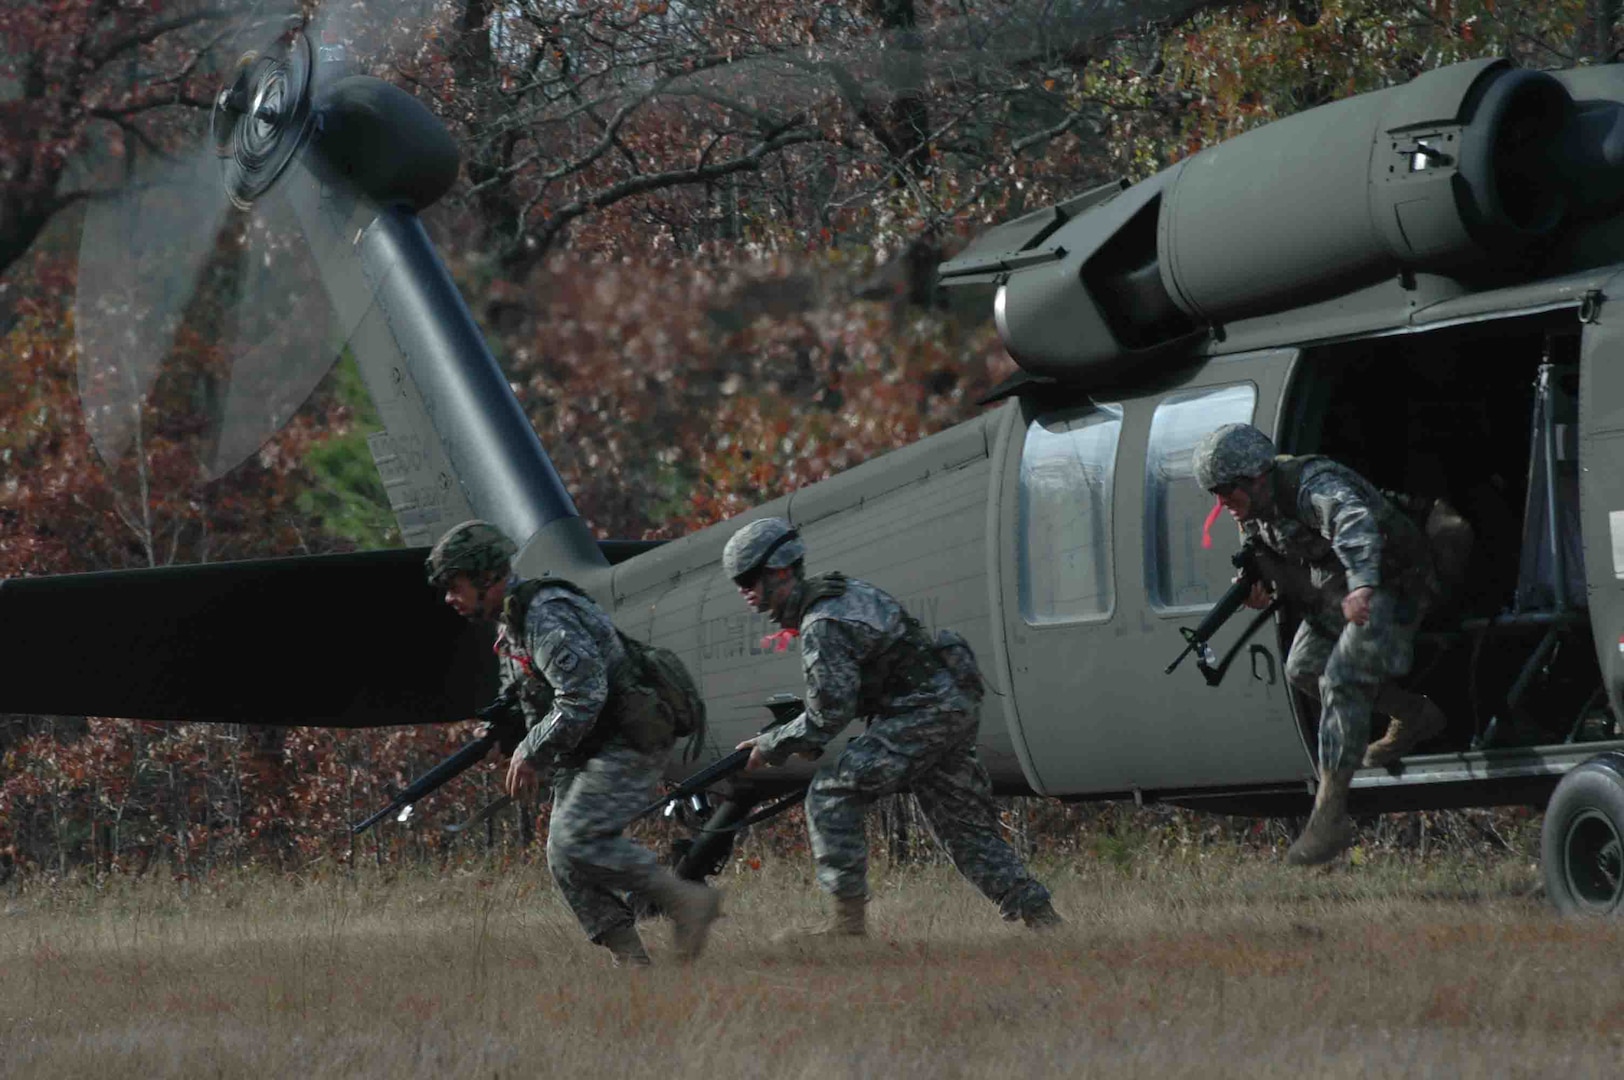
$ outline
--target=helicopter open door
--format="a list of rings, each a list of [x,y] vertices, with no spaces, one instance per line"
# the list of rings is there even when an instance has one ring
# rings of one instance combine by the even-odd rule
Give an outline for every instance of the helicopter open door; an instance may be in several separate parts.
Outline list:
[[[995,501],[1002,539],[994,558],[995,587],[1002,599],[1003,662],[1010,694],[1004,705],[1029,775],[1044,794],[1170,793],[1246,785],[1300,785],[1312,775],[1311,759],[1294,722],[1275,628],[1243,609],[1213,641],[1220,658],[1239,645],[1225,680],[1209,690],[1193,669],[1163,674],[1179,647],[1179,625],[1194,626],[1230,585],[1239,534],[1228,515],[1209,521],[1214,502],[1193,480],[1190,457],[1201,436],[1224,422],[1252,422],[1270,431],[1297,350],[1273,349],[1209,361],[1174,384],[1067,401],[1028,397],[1004,430]]]

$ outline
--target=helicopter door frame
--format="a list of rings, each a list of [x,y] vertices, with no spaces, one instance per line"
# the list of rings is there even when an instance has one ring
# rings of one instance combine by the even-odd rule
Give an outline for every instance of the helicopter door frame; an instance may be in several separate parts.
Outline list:
[[[1595,292],[1581,305],[1579,317],[1583,325],[1580,353],[1580,508],[1591,627],[1596,654],[1614,716],[1624,716],[1624,466],[1624,316],[1624,306],[1601,302],[1602,291]]]
[[[1301,783],[1313,777],[1313,763],[1294,715],[1276,635],[1259,632],[1223,684],[1210,688],[1192,668],[1164,676],[1163,669],[1180,647],[1178,625],[1193,625],[1226,589],[1234,572],[1228,560],[1239,541],[1229,520],[1213,527],[1213,547],[1202,550],[1199,533],[1209,505],[1206,494],[1189,492],[1188,450],[1170,457],[1178,485],[1175,546],[1186,555],[1174,603],[1152,602],[1155,584],[1147,562],[1147,508],[1165,509],[1147,482],[1146,455],[1158,411],[1169,405],[1244,386],[1252,390],[1249,408],[1210,413],[1211,425],[1246,419],[1267,430],[1277,425],[1285,387],[1300,350],[1276,348],[1203,360],[1158,386],[1058,399],[1025,397],[1001,434],[994,476],[992,575],[1002,623],[998,658],[1008,687],[1005,713],[1034,789],[1048,796],[1131,794],[1144,796]],[[1046,461],[1061,458],[1067,437],[1075,442],[1074,476],[1090,475],[1097,502],[1101,480],[1110,491],[1102,550],[1100,522],[1075,505],[1067,522],[1043,524],[1033,479]],[[1113,422],[1118,424],[1109,474],[1099,476],[1101,431]],[[1251,620],[1237,617],[1213,642],[1224,653]],[[1192,447],[1201,434],[1184,416],[1177,437]],[[1071,533],[1069,539],[1031,534],[1034,527]],[[1040,588],[1061,595],[1060,606],[1036,595]]]

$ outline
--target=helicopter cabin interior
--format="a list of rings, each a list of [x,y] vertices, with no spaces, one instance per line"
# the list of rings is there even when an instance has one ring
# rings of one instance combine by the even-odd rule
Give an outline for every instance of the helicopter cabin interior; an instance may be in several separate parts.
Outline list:
[[[1591,637],[1579,511],[1578,418],[1580,325],[1569,310],[1321,345],[1305,349],[1280,415],[1281,448],[1296,454],[1324,454],[1346,463],[1384,490],[1448,502],[1472,527],[1470,555],[1452,576],[1424,622],[1407,686],[1432,698],[1450,719],[1445,733],[1419,748],[1421,754],[1608,741],[1621,735],[1606,699]],[[1298,693],[1294,705],[1308,745],[1315,745],[1318,704]],[[1279,627],[1282,656],[1296,625],[1284,620]],[[1370,737],[1378,738],[1384,719],[1377,717]]]

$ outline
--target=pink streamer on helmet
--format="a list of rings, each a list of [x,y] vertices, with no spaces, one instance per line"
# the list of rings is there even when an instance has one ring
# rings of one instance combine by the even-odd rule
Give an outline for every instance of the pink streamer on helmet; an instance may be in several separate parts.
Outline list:
[[[1224,507],[1221,500],[1215,500],[1215,504],[1206,517],[1203,528],[1202,539],[1202,549],[1210,549],[1214,546],[1211,531]]]

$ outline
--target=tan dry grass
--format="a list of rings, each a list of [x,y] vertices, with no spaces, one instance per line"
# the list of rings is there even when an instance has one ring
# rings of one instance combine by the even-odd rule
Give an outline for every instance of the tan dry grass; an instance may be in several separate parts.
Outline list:
[[[789,866],[729,878],[731,913],[698,965],[619,973],[581,937],[539,868],[435,876],[361,874],[299,884],[263,876],[215,882],[183,900],[173,886],[143,883],[22,889],[0,924],[0,1073],[27,1076],[774,1076],[1454,1076],[1613,1075],[1624,1058],[1624,925],[1556,920],[1531,893],[1537,877],[1526,860],[1419,864],[1397,859],[1306,875],[1258,858],[1188,856],[1110,866],[1091,861],[1046,869],[1071,927],[1044,938],[1007,925],[947,869],[895,872],[876,879],[876,942],[804,954],[769,945],[770,932],[818,908],[807,874]],[[666,929],[647,929],[661,959]]]

